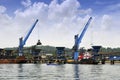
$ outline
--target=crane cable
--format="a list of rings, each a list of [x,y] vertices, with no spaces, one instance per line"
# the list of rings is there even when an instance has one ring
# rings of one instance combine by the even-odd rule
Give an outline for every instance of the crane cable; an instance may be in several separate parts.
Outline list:
[[[38,27],[38,41],[36,45],[41,45],[42,44],[40,40],[39,28],[39,25]]]
[[[93,46],[93,28],[91,26],[91,46]]]
[[[25,30],[22,34],[23,39],[29,31],[30,30],[28,26],[27,28],[25,25],[24,30]]]
[[[38,41],[40,38],[39,29],[39,25],[38,28]]]

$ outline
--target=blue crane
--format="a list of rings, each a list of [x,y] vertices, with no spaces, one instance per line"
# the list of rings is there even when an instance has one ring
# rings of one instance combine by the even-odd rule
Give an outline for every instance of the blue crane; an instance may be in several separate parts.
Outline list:
[[[73,47],[74,52],[73,55],[75,57],[73,57],[75,61],[77,61],[79,54],[78,50],[79,46],[79,44],[80,44],[85,33],[92,19],[92,17],[90,17],[83,30],[79,36],[79,34],[75,35],[75,43]]]
[[[22,36],[19,40],[19,56],[23,56],[23,48],[26,43],[26,42],[30,35],[36,25],[38,21],[38,18],[30,29],[28,33],[27,34],[23,40],[23,38]]]

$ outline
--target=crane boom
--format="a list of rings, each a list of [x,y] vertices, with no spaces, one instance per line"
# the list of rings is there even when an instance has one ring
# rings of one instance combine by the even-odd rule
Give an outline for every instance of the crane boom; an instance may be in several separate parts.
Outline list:
[[[74,60],[77,60],[79,55],[78,51],[79,45],[80,44],[85,33],[92,19],[92,17],[90,17],[83,30],[81,34],[79,36],[77,35],[79,34],[75,35],[75,43],[73,47],[74,53]]]
[[[19,40],[20,41],[19,44],[19,56],[22,56],[23,54],[23,47],[25,44],[27,40],[32,32],[38,21],[38,18],[30,29],[26,36],[25,35],[24,41],[22,36]]]
[[[81,34],[78,39],[78,44],[82,42],[81,41],[89,25],[92,19],[92,17],[90,17],[83,30]]]
[[[26,36],[23,41],[23,44],[24,46],[31,33],[38,21],[38,18],[33,25],[30,30]]]

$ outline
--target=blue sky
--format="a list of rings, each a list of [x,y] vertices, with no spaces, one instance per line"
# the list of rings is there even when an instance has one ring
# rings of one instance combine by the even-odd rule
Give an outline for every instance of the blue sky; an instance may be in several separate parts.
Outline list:
[[[15,47],[19,45],[19,37],[23,36],[24,37],[26,33],[26,32],[31,26],[38,17],[39,21],[31,35],[26,44],[26,46],[30,46],[35,44],[38,38],[38,28],[41,42],[45,45],[58,46],[63,46],[71,48],[73,46],[74,42],[74,35],[80,33],[81,30],[91,15],[93,19],[82,41],[80,45],[80,47],[84,47],[89,48],[91,43],[95,45],[101,45],[104,47],[120,47],[120,39],[117,34],[120,34],[119,28],[120,30],[120,22],[119,24],[120,18],[120,1],[118,0],[0,0],[0,18],[1,18],[0,22],[0,26],[1,30],[0,31],[0,35],[2,38],[0,42],[0,47]]]
[[[0,0],[0,5],[2,5],[6,7],[7,8],[7,12],[8,14],[13,16],[15,14],[13,13],[16,9],[20,9],[20,8],[24,9],[24,7],[21,3],[22,1],[26,1],[24,0]],[[43,2],[47,4],[48,4],[52,1],[50,0],[31,0],[32,3],[36,2],[40,2],[38,1]]]
[[[109,14],[113,12],[111,11],[120,11],[120,10],[115,8],[107,11],[108,8],[110,7],[114,7],[116,4],[116,7],[118,3],[119,5],[120,1],[118,0],[78,0],[78,2],[79,2],[81,6],[79,7],[84,9],[91,8],[93,10],[94,14],[100,14],[101,11],[102,15],[104,13],[105,15],[105,13]],[[7,9],[7,11],[6,12],[10,15],[14,15],[14,13],[13,12],[17,9],[24,9],[24,7],[21,3],[22,1],[26,1],[24,0],[0,0],[0,5],[2,5],[6,7]],[[31,3],[38,2],[42,2],[46,4],[50,4],[52,0],[31,0]],[[58,0],[59,4],[63,2],[65,0]]]

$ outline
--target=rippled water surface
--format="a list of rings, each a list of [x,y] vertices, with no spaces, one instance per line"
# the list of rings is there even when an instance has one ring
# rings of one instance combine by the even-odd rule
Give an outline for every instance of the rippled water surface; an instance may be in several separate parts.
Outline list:
[[[0,64],[0,80],[120,80],[120,64],[110,65],[111,64],[99,65],[85,65],[77,64],[79,65],[72,64],[56,65],[37,64]]]

